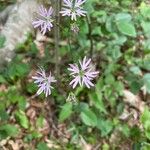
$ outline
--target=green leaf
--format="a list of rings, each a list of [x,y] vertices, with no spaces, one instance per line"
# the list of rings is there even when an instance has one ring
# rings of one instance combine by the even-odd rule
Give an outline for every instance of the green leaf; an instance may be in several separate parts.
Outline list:
[[[8,113],[4,110],[0,110],[0,120],[5,121],[9,118],[9,117]]]
[[[147,92],[150,93],[150,73],[148,73],[144,75],[143,80],[146,87]]]
[[[117,26],[119,31],[123,34],[133,37],[136,37],[136,31],[134,26],[131,22],[119,21],[121,22],[117,22]]]
[[[127,22],[131,21],[132,18],[130,14],[126,13],[118,13],[115,17],[116,21],[127,21]]]
[[[111,120],[98,119],[97,126],[96,127],[101,131],[101,135],[102,137],[106,136],[112,131],[113,127],[113,122],[109,121]]]
[[[115,79],[113,75],[111,74],[107,74],[109,75],[106,75],[105,79],[105,83],[109,85],[114,83],[115,81]]]
[[[1,139],[5,138],[9,136],[11,137],[15,137],[18,133],[18,128],[16,126],[9,124],[4,124],[6,125],[1,125],[0,128],[0,139]]]
[[[127,137],[131,136],[130,135],[130,130],[128,126],[129,125],[123,124],[125,125],[121,125],[121,127],[120,127],[123,134]]]
[[[35,93],[37,89],[37,87],[35,83],[31,82],[32,83],[28,83],[26,87],[27,92],[31,94]]]
[[[110,146],[106,143],[104,145],[103,143],[102,150],[110,150]]]
[[[0,48],[3,48],[4,46],[5,40],[7,39],[3,36],[0,36]]]
[[[16,72],[19,77],[23,77],[25,75],[29,72],[29,65],[23,63],[21,64],[16,64],[15,68],[16,66]]]
[[[37,145],[37,150],[49,150],[48,145],[47,147],[46,143],[42,142]]]
[[[39,116],[36,121],[36,126],[39,127],[43,127],[44,123],[44,117],[43,116]]]
[[[113,59],[117,59],[121,57],[122,55],[122,54],[119,48],[117,48],[117,47],[113,49],[112,52],[112,57]]]
[[[143,124],[147,121],[150,121],[150,112],[148,108],[145,108],[143,113],[140,118],[140,119]]]
[[[142,73],[139,67],[137,66],[132,66],[130,69],[130,71],[136,75],[142,75]]]
[[[25,112],[24,112],[21,110],[20,110],[15,113],[16,117],[16,118],[19,122],[22,127],[26,129],[29,127],[29,122],[27,117],[26,116]]]
[[[94,112],[93,112],[88,108],[84,110],[83,110],[80,115],[81,118],[84,124],[88,126],[93,126],[93,127],[97,125],[97,118]]]
[[[61,122],[67,119],[68,118],[69,118],[72,113],[72,103],[66,103],[62,108],[62,109],[59,115],[59,121]]]
[[[102,99],[102,93],[100,91],[96,90],[96,93],[93,93],[89,94],[89,97],[92,102],[95,106],[97,108],[102,112],[107,113]]]
[[[142,114],[140,119],[144,127],[144,132],[147,138],[150,139],[150,112],[148,108],[145,108],[144,112],[142,113],[144,114]]]
[[[145,142],[144,143],[143,141],[142,146],[140,150],[150,150],[150,144]]]
[[[148,35],[150,35],[150,22],[148,22],[142,21],[141,25],[143,29],[145,34]]]
[[[148,5],[144,2],[142,2],[140,6],[140,11],[143,16],[144,17],[146,18],[150,18],[150,14],[149,16],[150,12],[150,8],[149,5]]]
[[[6,83],[6,82],[5,78],[1,75],[0,76],[0,83]]]
[[[27,102],[26,104],[26,100],[23,96],[19,96],[18,99],[18,106],[20,110],[25,110],[26,106]]]

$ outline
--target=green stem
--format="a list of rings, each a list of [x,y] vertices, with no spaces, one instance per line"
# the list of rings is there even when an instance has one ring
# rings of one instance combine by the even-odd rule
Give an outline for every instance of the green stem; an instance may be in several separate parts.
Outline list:
[[[89,33],[90,43],[90,56],[92,59],[93,55],[93,43],[92,32],[92,28],[90,18],[90,16],[86,15],[86,19],[88,24]]]

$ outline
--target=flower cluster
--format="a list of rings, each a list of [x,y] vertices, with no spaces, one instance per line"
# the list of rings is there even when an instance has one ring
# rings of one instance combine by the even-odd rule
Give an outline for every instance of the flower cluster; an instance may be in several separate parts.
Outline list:
[[[81,86],[85,85],[88,88],[93,87],[94,85],[92,82],[93,79],[97,76],[99,72],[98,71],[94,71],[93,66],[91,63],[91,59],[86,59],[88,58],[84,57],[83,61],[79,61],[79,65],[75,64],[70,64],[68,69],[71,73],[70,74],[73,78],[73,79],[70,83],[70,84],[73,88],[74,89],[77,85],[78,83]],[[51,71],[49,75],[50,76],[46,76],[45,70],[41,68],[40,67],[40,71],[37,71],[37,75],[32,77],[35,81],[33,82],[36,83],[38,87],[37,95],[41,94],[43,91],[46,97],[51,94],[51,89],[53,89],[52,85],[51,84],[57,81],[55,79],[52,75],[51,77]]]
[[[72,77],[73,78],[70,84],[73,88],[74,89],[78,84],[81,86],[85,86],[88,88],[93,87],[94,85],[92,82],[94,78],[98,75],[99,72],[98,71],[94,71],[93,65],[91,63],[91,59],[87,59],[85,56],[84,59],[78,63],[72,64],[69,65],[68,69],[70,72],[70,74]],[[85,16],[87,12],[85,11],[84,10],[82,6],[86,1],[87,0],[63,0],[63,6],[61,12],[60,10],[60,14],[62,14],[62,16],[67,16],[71,18],[72,22],[71,27],[71,31],[75,32],[73,33],[77,33],[79,32],[79,28],[77,24],[76,23],[77,17],[84,16]],[[34,28],[40,27],[42,33],[44,34],[48,31],[50,31],[53,26],[53,22],[54,20],[52,16],[54,16],[53,13],[54,12],[52,7],[51,7],[47,10],[44,6],[40,6],[39,8],[38,15],[36,18],[38,20],[33,21],[32,25],[33,23]],[[37,75],[32,77],[35,81],[33,82],[36,83],[38,87],[37,95],[41,94],[42,92],[44,93],[46,97],[51,94],[51,89],[53,88],[51,84],[57,81],[55,79],[52,75],[51,77],[51,71],[50,73],[47,77],[44,69],[40,68],[40,71],[37,71]],[[74,99],[74,96],[72,94],[69,96],[69,100],[72,99]]]
[[[39,11],[37,13],[38,16],[37,16],[35,21],[32,22],[33,27],[36,28],[40,28],[41,31],[43,35],[48,31],[50,31],[53,26],[53,22],[54,20],[52,16],[54,11],[53,12],[53,8],[51,7],[47,10],[42,4],[39,8]],[[75,20],[75,21],[77,20],[77,16],[84,16],[86,15],[86,11],[83,10],[82,4],[85,3],[86,0],[63,0],[63,7],[61,11],[60,10],[60,14],[62,14],[62,16],[67,16],[71,17],[71,20]]]

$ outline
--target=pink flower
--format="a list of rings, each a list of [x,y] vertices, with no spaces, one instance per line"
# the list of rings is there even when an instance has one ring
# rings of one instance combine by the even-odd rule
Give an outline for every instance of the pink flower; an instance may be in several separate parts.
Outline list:
[[[86,13],[87,12],[82,9],[84,8],[80,6],[84,3],[85,3],[86,0],[63,0],[64,4],[62,5],[64,6],[60,12],[62,15],[63,16],[67,16],[71,17],[71,20],[75,20],[76,22],[77,16],[85,16]]]
[[[51,71],[49,75],[50,76],[46,76],[45,70],[41,68],[40,67],[40,71],[37,71],[37,76],[35,76],[31,77],[35,80],[34,83],[36,83],[39,89],[38,88],[37,95],[40,95],[43,91],[46,97],[51,94],[51,89],[52,89],[54,88],[50,85],[54,82],[56,82],[55,78],[52,76],[51,75]]]
[[[53,26],[52,22],[53,22],[52,16],[53,10],[53,9],[51,6],[48,11],[42,4],[39,8],[38,16],[39,14],[39,16],[35,18],[38,20],[33,21],[32,24],[34,27],[35,28],[40,27],[40,29],[43,35],[48,31],[50,31]]]
[[[77,85],[78,83],[81,86],[85,85],[88,88],[90,88],[91,86],[95,86],[94,85],[91,81],[97,76],[99,72],[97,71],[93,71],[93,67],[91,63],[91,59],[86,59],[86,58],[85,56],[82,62],[80,61],[79,60],[79,65],[75,64],[70,64],[70,67],[67,69],[71,72],[70,75],[72,75],[74,79],[70,82],[70,85],[72,85],[74,89]]]

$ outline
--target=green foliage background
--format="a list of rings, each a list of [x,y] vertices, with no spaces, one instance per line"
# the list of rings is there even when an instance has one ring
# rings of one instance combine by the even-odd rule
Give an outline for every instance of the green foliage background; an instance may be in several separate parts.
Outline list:
[[[54,90],[52,96],[48,100],[55,104],[55,117],[56,124],[64,123],[71,135],[70,139],[62,148],[67,150],[82,149],[80,145],[77,144],[81,137],[94,146],[100,143],[100,149],[104,150],[119,149],[124,150],[127,148],[135,150],[150,150],[150,113],[147,102],[148,103],[150,99],[150,12],[150,2],[145,0],[86,0],[85,8],[88,12],[88,22],[86,18],[80,18],[78,21],[80,28],[79,34],[70,33],[69,28],[69,20],[66,18],[62,21],[64,25],[61,34],[61,39],[72,43],[61,46],[59,52],[61,60],[59,65],[61,73],[59,87]],[[53,70],[55,62],[54,57],[54,44],[48,42],[44,52],[45,56],[41,58],[39,55],[39,51],[33,41],[34,37],[29,35],[25,44],[21,44],[16,48],[17,56],[0,74],[0,84],[6,86],[7,90],[0,92],[0,140],[10,137],[14,138],[22,132],[24,132],[23,141],[26,143],[31,143],[36,139],[35,149],[40,150],[48,150],[46,143],[42,139],[43,135],[31,124],[26,114],[27,103],[32,101],[31,97],[36,93],[37,87],[34,85],[30,75],[31,71],[38,66],[43,66],[47,70]],[[93,53],[92,60],[96,65],[96,69],[101,71],[95,82],[95,88],[90,89],[77,87],[74,91],[65,83],[69,83],[67,65],[81,59],[86,55],[91,57],[91,46]],[[140,95],[142,100],[147,104],[147,109],[142,113],[137,110],[139,117],[136,123],[131,125],[125,120],[120,120],[119,117],[126,108],[123,98],[123,90],[127,89],[136,95]],[[67,97],[71,91],[74,93],[78,102],[77,104],[66,102]],[[41,112],[36,121],[38,126],[42,126],[45,115],[42,110],[46,108],[42,107]],[[35,98],[36,101],[44,103],[44,95]],[[48,137],[53,139],[58,144],[63,145],[60,138],[58,141],[56,137]],[[4,41],[4,37],[0,37],[0,47],[3,47]],[[145,97],[141,96],[142,90],[143,86],[146,92]],[[11,116],[15,117],[15,122],[11,122]],[[112,138],[116,132],[116,141]],[[8,113],[9,107],[14,108]],[[25,62],[26,59],[30,61]]]

